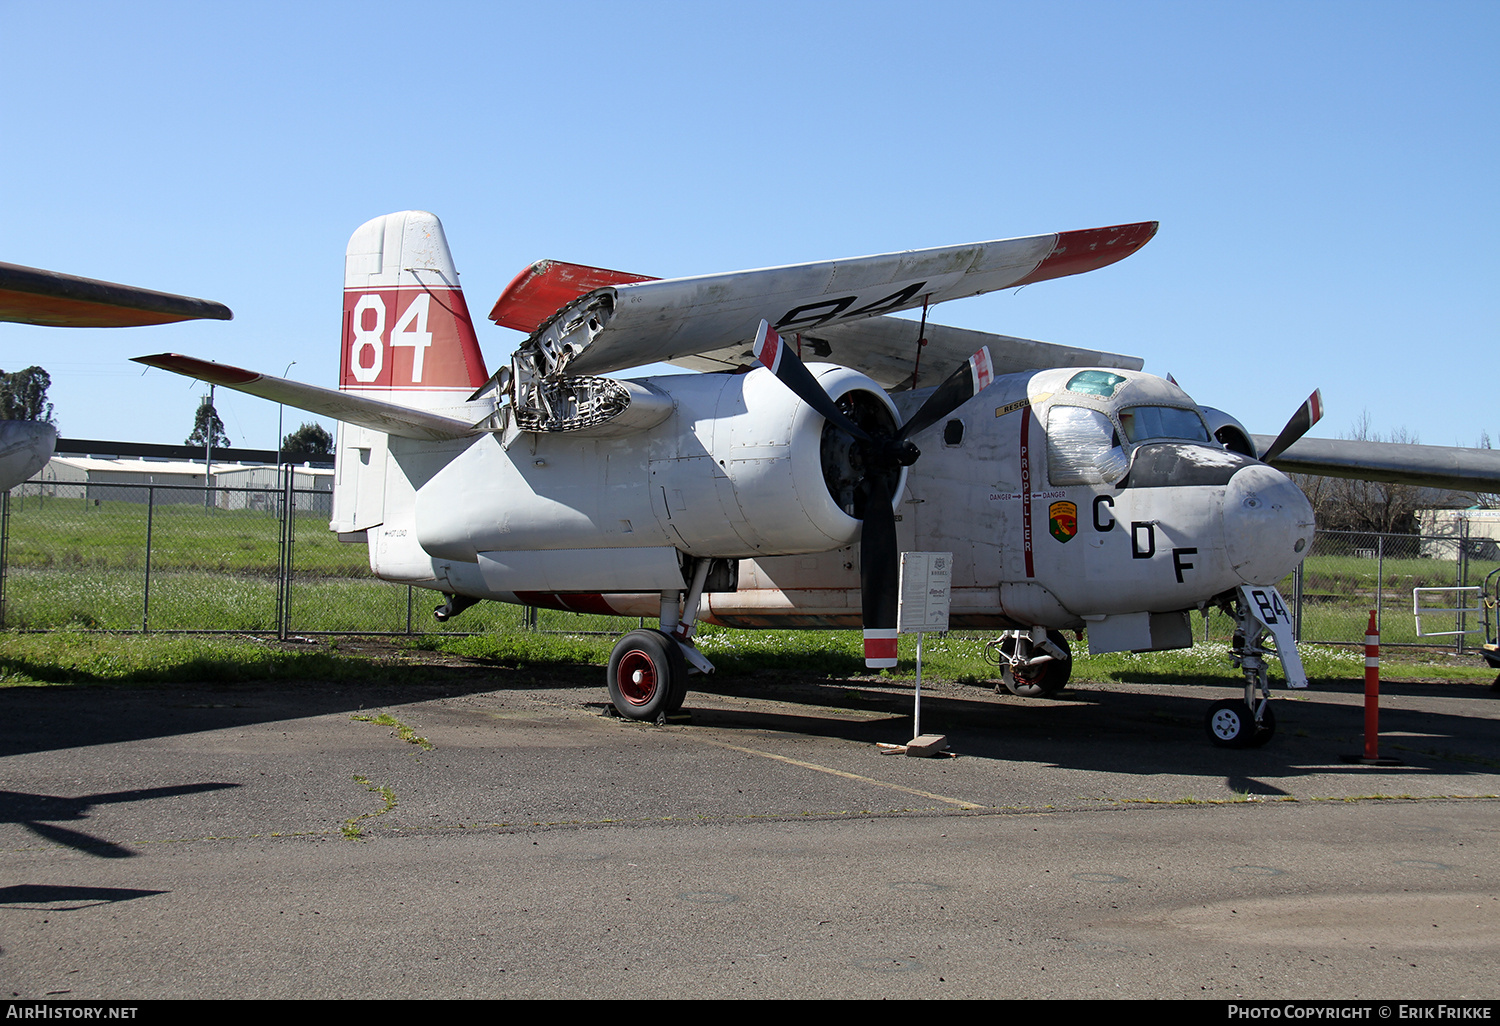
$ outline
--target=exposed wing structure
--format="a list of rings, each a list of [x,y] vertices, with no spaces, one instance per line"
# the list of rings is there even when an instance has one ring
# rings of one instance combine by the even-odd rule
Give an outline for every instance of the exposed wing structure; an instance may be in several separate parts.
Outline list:
[[[168,353],[132,358],[137,362],[233,389],[377,431],[419,440],[444,440],[480,434],[484,430],[461,420],[417,409],[259,373],[228,365]]]
[[[818,335],[843,325],[960,298],[1088,271],[1116,262],[1143,246],[1156,233],[1156,221],[1127,225],[697,277],[606,284],[579,295],[538,326],[519,351],[537,375],[601,374],[652,363],[748,348],[762,318],[783,336]],[[545,302],[502,298],[496,309],[512,326],[528,324]],[[535,280],[514,282],[506,295],[565,296],[575,287],[561,274],[552,277],[561,286],[549,293]],[[847,364],[865,372],[861,362]]]
[[[67,327],[116,327],[148,325],[195,319],[232,320],[232,312],[221,303],[0,262],[0,321]]]
[[[657,280],[653,277],[553,260],[540,260],[519,274],[502,293],[490,313],[490,319],[498,325],[530,333],[535,330],[561,308],[581,296],[601,287]]]
[[[1270,465],[1285,472],[1399,483],[1469,492],[1500,492],[1500,450],[1492,450],[1369,441],[1303,438],[1269,461]],[[1258,451],[1265,452],[1274,440],[1271,436],[1257,435],[1252,437]]]

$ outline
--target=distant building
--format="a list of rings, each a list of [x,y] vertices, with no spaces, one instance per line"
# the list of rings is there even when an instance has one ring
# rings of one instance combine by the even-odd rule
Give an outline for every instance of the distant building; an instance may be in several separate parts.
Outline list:
[[[1425,558],[1456,560],[1466,539],[1468,555],[1471,559],[1500,560],[1500,509],[1431,509],[1415,511],[1421,540],[1421,555]]]
[[[212,504],[219,509],[247,509],[275,511],[280,508],[282,487],[276,466],[229,463],[212,463],[210,477],[206,482],[204,462],[132,457],[53,456],[39,472],[12,492],[12,501],[24,501],[31,496],[40,499],[73,499],[96,505],[105,502],[205,505],[205,484],[212,489]],[[294,509],[300,512],[330,513],[334,469],[301,465],[293,468]]]

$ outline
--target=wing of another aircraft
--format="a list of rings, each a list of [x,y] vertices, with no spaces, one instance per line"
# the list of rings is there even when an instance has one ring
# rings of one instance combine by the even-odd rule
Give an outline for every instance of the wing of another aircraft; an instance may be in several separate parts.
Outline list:
[[[136,362],[233,389],[377,431],[420,440],[444,440],[480,434],[485,431],[461,420],[413,408],[272,376],[232,366],[171,353],[132,358]]]
[[[787,339],[799,334],[821,338],[832,348],[839,326],[951,300],[1097,269],[1129,256],[1155,236],[1156,221],[1103,228],[687,278],[626,281],[637,276],[599,270],[593,280],[576,265],[534,265],[506,290],[490,316],[499,323],[523,327],[534,319],[549,298],[577,295],[537,326],[522,348],[541,373],[597,374],[707,354],[732,354],[750,345],[762,318]],[[862,355],[852,343],[839,361],[862,371],[895,354]],[[879,327],[865,336],[872,346],[888,332],[914,332],[914,327]],[[904,349],[914,355],[916,335],[910,334]],[[581,295],[576,288],[602,282]],[[954,350],[972,351],[969,340]]]
[[[1468,492],[1500,492],[1500,450],[1337,439],[1302,438],[1268,462],[1284,472],[1398,483]],[[1255,435],[1252,439],[1258,452],[1266,452],[1274,440],[1271,436]]]
[[[116,327],[148,325],[195,319],[231,320],[233,316],[228,307],[216,302],[0,262],[0,320],[59,327]]]

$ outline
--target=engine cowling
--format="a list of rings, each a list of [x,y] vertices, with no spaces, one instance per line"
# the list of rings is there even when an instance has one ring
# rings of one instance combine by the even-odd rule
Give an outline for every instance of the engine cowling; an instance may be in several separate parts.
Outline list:
[[[787,390],[770,372],[759,370],[714,381],[712,376],[654,380],[655,386],[672,390],[678,405],[675,457],[650,461],[652,502],[660,526],[671,532],[679,548],[694,555],[746,556],[816,552],[842,547],[858,539],[864,499],[856,484],[862,476],[860,447]],[[808,368],[854,419],[889,426],[898,422],[894,406],[883,390],[864,374],[836,365],[814,364]],[[902,470],[893,490],[898,495],[905,476]]]
[[[475,562],[480,553],[666,547],[695,556],[731,558],[823,552],[857,541],[863,510],[859,446],[793,395],[766,370],[745,373],[666,376],[641,381],[653,394],[670,396],[674,413],[651,428],[616,438],[571,437],[568,433],[527,434],[504,449],[497,436],[485,436],[427,480],[416,496],[416,532],[423,549],[435,557]],[[808,367],[854,419],[887,427],[900,422],[893,404],[877,383],[853,369],[815,363]],[[892,494],[901,494],[905,470],[895,471]]]

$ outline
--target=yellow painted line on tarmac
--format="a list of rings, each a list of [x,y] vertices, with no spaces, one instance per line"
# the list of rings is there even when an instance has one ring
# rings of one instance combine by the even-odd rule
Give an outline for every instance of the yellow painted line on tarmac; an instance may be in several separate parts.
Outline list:
[[[812,763],[769,752],[749,748],[696,735],[694,740],[750,755],[778,761],[802,768],[824,773],[863,783],[906,793],[952,805],[962,809],[973,810],[988,808],[986,805],[924,791],[833,768]]]

